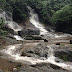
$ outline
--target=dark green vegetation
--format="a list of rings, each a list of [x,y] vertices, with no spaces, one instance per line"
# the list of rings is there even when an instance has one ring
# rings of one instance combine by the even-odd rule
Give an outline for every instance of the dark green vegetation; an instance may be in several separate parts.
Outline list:
[[[0,22],[0,35],[4,35],[3,36],[7,34],[7,31],[2,30],[4,23],[4,21],[1,17]]]
[[[64,7],[59,10],[55,12],[51,18],[51,22],[55,25],[56,29],[56,31],[61,31],[69,33],[72,33],[72,4],[68,4],[70,5],[65,5],[65,7]]]
[[[68,33],[72,33],[72,0],[0,0],[0,8],[1,8],[5,10],[9,11],[13,13],[13,17],[14,21],[19,22],[25,22],[28,18],[28,14],[27,5],[30,6],[35,9],[35,12],[38,13],[39,17],[41,22],[47,25],[51,25],[55,27],[56,31],[64,32]]]
[[[69,61],[72,62],[72,51],[58,51],[55,55],[61,59],[65,61]],[[64,47],[65,47],[65,46],[64,45]]]

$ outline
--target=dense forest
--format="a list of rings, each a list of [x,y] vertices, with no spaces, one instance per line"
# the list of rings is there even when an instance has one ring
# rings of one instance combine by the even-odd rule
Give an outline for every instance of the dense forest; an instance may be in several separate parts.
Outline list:
[[[54,27],[56,31],[68,33],[72,33],[72,0],[0,0],[0,9],[4,9],[3,10],[11,12],[13,15],[13,20],[17,22],[25,22],[28,18],[28,11],[27,6],[31,6],[34,10],[35,8],[35,11],[39,16],[40,21],[45,24],[48,25],[50,25]]]

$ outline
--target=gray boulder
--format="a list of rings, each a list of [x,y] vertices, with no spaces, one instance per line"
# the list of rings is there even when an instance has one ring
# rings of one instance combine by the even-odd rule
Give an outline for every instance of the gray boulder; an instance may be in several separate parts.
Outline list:
[[[68,71],[61,68],[55,65],[47,63],[43,63],[41,64],[32,65],[30,66],[26,65],[22,66],[20,69],[19,68],[17,72],[70,72],[72,71]]]
[[[30,48],[24,48],[24,50],[23,50],[21,55],[24,56],[33,57],[42,59],[40,58],[47,58],[48,54],[48,49],[50,48],[48,48],[43,44],[40,45],[37,45],[37,46],[33,48],[34,47]]]
[[[72,62],[72,51],[64,50],[66,51],[63,50],[61,51],[55,51],[55,56],[60,58],[61,59],[65,61],[69,61]]]
[[[41,36],[37,35],[26,35],[24,39],[27,40],[43,40],[43,38]]]
[[[23,29],[20,31],[18,31],[18,35],[22,36],[29,35],[39,35],[40,34],[40,30],[36,29],[38,30],[30,29],[25,29],[27,30]]]
[[[0,72],[4,72],[1,68],[0,71]]]

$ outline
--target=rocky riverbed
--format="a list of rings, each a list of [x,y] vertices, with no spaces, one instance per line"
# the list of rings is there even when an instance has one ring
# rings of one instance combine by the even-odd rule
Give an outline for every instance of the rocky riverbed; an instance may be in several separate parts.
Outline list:
[[[49,48],[47,47],[50,46],[53,48],[55,57],[56,57],[58,58],[54,60],[59,63],[59,62],[63,63],[62,62],[66,64],[72,65],[72,44],[69,44],[69,42],[71,38],[67,38],[69,37],[65,38],[61,39],[62,38],[58,39],[60,38],[51,39],[50,38],[48,42],[44,42],[43,40],[31,40],[17,41],[11,36],[7,36],[3,37],[0,37],[1,44],[0,45],[0,50],[7,48],[5,47],[9,45],[22,44],[22,45],[20,49],[21,53],[22,58],[23,57],[27,56],[28,57],[34,57],[34,58],[42,60],[47,59],[48,55]],[[13,71],[15,72],[72,72],[72,71],[64,69],[58,66],[54,65],[50,63],[39,63],[34,65],[30,65],[14,61],[10,60],[12,59],[3,58],[4,54],[5,53],[0,52],[0,72],[12,72],[15,67],[16,69],[16,71]],[[60,45],[56,45],[56,43],[61,43]],[[61,42],[61,40],[63,41],[65,42]],[[57,41],[59,42],[56,42]]]

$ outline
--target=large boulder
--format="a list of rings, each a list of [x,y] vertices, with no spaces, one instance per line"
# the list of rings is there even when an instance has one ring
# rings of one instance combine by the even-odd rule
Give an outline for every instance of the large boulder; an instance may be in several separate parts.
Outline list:
[[[19,35],[24,37],[26,35],[40,35],[40,30],[33,25],[33,24],[29,22],[25,25],[27,26],[23,26],[25,27],[20,31],[18,33]]]
[[[18,35],[22,36],[29,35],[40,35],[40,30],[39,29],[33,30],[35,29],[23,29],[20,31],[18,31]]]
[[[21,67],[21,68],[16,71],[18,72],[70,72],[72,71],[68,71],[61,68],[55,65],[48,63],[40,63],[42,64],[30,65],[32,66],[25,65]]]
[[[1,68],[0,71],[0,72],[4,72]]]
[[[37,35],[26,35],[24,39],[27,40],[43,40],[43,38],[41,36]]]
[[[48,50],[49,48],[44,45],[46,44],[40,44],[35,47],[24,48],[24,50],[22,52],[21,56],[26,56],[30,57],[41,58],[39,59],[43,58],[47,58],[48,54]]]
[[[69,61],[72,62],[72,51],[65,50],[67,51],[61,50],[63,51],[57,51],[55,52],[55,56],[60,58],[61,59],[65,61]]]

